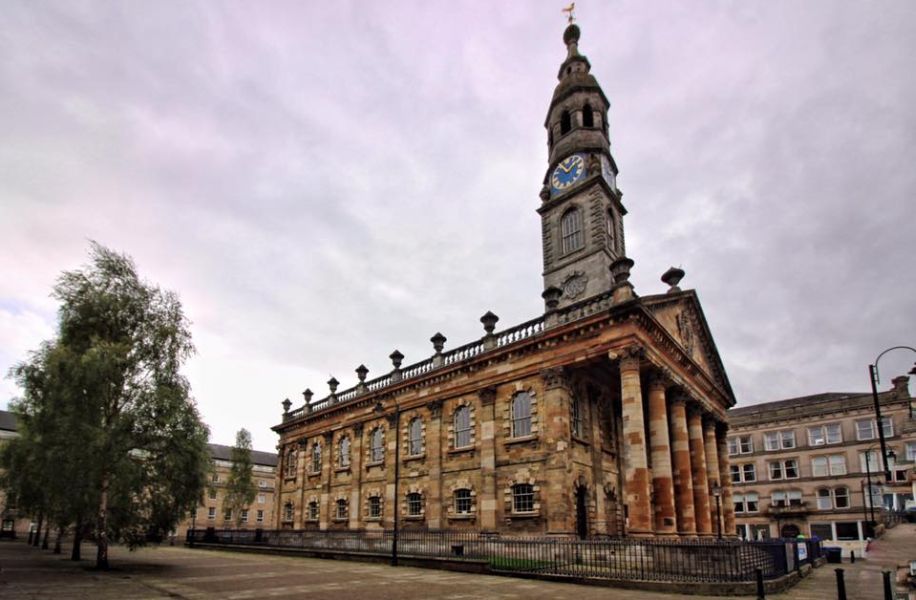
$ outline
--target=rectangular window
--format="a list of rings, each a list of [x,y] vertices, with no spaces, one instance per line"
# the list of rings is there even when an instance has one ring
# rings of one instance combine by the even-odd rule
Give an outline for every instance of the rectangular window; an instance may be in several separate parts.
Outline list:
[[[259,488],[266,488],[267,486],[267,482],[264,480],[259,480],[258,483]]]
[[[794,430],[786,430],[782,431],[768,432],[764,434],[764,442],[765,450],[770,451],[785,449],[792,449],[796,447],[795,438],[795,434]]]
[[[832,540],[832,528],[830,523],[812,523],[810,526],[810,533],[811,537],[816,537],[825,540]]]
[[[264,520],[264,511],[262,510],[257,510],[256,519],[257,523],[262,523]]]
[[[212,500],[217,498],[217,490],[212,488],[211,488],[208,493],[208,497]]]
[[[742,436],[736,436],[728,439],[729,455],[748,454],[753,452],[753,443],[751,435],[744,435]]]
[[[231,509],[225,509],[224,512],[223,519],[226,521],[230,521],[232,518],[232,513]]]
[[[744,482],[752,482],[756,481],[756,467],[754,463],[743,464],[743,472]]]
[[[348,508],[346,500],[338,499],[336,505],[336,519],[346,519],[348,516]]]
[[[862,441],[876,439],[878,436],[875,419],[856,420],[857,440]],[[894,433],[893,422],[889,416],[882,417],[883,432],[885,437],[893,437]]]
[[[788,459],[783,461],[772,461],[768,463],[770,480],[795,479],[799,477],[798,470],[798,464],[796,459]]]
[[[847,472],[845,455],[831,455],[829,458],[829,467],[831,475],[845,475]]]
[[[734,464],[730,465],[731,480],[735,483],[748,482],[752,482],[756,481],[756,468],[754,463],[749,463],[745,464]]]
[[[534,495],[533,486],[529,484],[517,484],[512,488],[513,506],[513,513],[534,512]]]
[[[825,477],[829,475],[846,475],[846,463],[844,455],[831,455],[827,456],[814,457],[811,461],[813,477]]]
[[[409,493],[407,500],[408,515],[413,516],[417,516],[422,514],[422,498],[421,494],[417,493]]]
[[[572,427],[573,435],[581,438],[583,433],[582,413],[581,408],[581,400],[576,396],[572,401]]]
[[[858,522],[836,522],[835,524],[837,537],[836,539],[840,541],[859,540],[859,531]]]
[[[906,460],[909,462],[916,462],[916,442],[907,442],[906,447]]]
[[[814,446],[834,444],[842,442],[842,433],[840,424],[835,423],[831,424],[821,425],[808,428],[808,439],[809,445]]]
[[[266,501],[266,496],[263,494],[259,494],[258,497],[258,503],[260,504],[264,504]]]
[[[812,477],[824,477],[829,474],[828,461],[827,457],[824,456],[820,457],[813,457],[811,461]]]
[[[243,524],[248,522],[249,510],[245,509],[244,508],[241,512],[241,516],[240,520]]]
[[[460,489],[455,491],[455,510],[457,514],[469,514],[471,511],[471,494],[469,489]]]
[[[319,504],[316,502],[310,502],[308,506],[308,516],[309,520],[313,521],[317,521],[319,517]]]
[[[736,513],[753,513],[758,512],[759,497],[757,493],[749,493],[747,494],[737,494],[733,496],[734,504]]]
[[[216,508],[214,507],[209,507],[208,510],[208,514],[207,518],[210,520],[215,520],[216,518]]]

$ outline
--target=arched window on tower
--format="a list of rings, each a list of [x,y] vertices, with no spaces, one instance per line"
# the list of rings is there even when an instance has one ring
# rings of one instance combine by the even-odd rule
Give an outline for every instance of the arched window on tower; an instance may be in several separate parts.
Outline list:
[[[584,243],[584,237],[582,229],[582,220],[581,211],[577,208],[571,208],[561,217],[561,228],[562,248],[563,254],[567,254],[573,251],[580,249]]]
[[[560,122],[560,131],[561,135],[568,133],[571,129],[571,117],[569,112],[564,110],[561,115]]]
[[[588,128],[594,127],[594,121],[593,110],[589,104],[585,104],[583,111],[583,126]]]

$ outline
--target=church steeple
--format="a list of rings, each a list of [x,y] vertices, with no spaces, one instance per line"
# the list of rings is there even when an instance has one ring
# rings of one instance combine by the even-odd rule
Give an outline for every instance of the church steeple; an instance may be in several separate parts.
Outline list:
[[[614,282],[609,265],[625,255],[622,218],[626,212],[621,202],[622,195],[616,184],[618,170],[610,150],[608,119],[609,101],[593,75],[589,60],[579,52],[580,28],[571,23],[562,35],[568,53],[558,72],[559,81],[551,99],[545,124],[548,137],[548,168],[541,193],[542,205],[538,210],[542,218],[545,297],[555,298],[560,289],[559,307],[608,291]]]

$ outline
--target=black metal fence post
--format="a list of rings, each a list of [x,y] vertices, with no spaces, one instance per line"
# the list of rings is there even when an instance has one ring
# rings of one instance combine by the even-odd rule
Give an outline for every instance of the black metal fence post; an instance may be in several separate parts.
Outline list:
[[[883,578],[884,592],[884,600],[894,600],[893,596],[893,592],[891,580],[891,571],[882,571]]]
[[[844,569],[840,568],[835,569],[836,574],[837,594],[837,600],[847,600],[845,584],[844,577]]]
[[[765,600],[765,589],[764,585],[763,572],[761,568],[755,568],[756,581],[757,595],[757,600]]]

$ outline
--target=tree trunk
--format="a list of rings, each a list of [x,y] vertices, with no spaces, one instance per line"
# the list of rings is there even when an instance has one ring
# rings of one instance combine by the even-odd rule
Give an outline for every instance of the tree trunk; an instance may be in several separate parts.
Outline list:
[[[77,561],[81,560],[81,544],[83,533],[83,524],[82,517],[79,517],[76,522],[74,532],[74,536],[71,553],[71,561]]]
[[[43,513],[39,513],[39,515],[35,535],[32,541],[32,545],[35,547],[39,546],[41,536],[43,520],[44,516]]]
[[[31,525],[32,524],[30,524],[27,543],[29,545],[31,545],[33,540],[34,535],[34,531]]]
[[[108,499],[110,480],[110,475],[106,473],[102,476],[97,524],[97,548],[96,569],[108,570],[109,566],[108,555],[108,542],[107,521]]]
[[[47,550],[49,547],[49,534],[51,527],[50,528],[50,522],[46,524],[45,531],[41,547],[43,550]]]
[[[56,554],[61,554],[62,550],[62,538],[64,531],[64,526],[59,526],[58,529],[54,548],[53,553]]]

